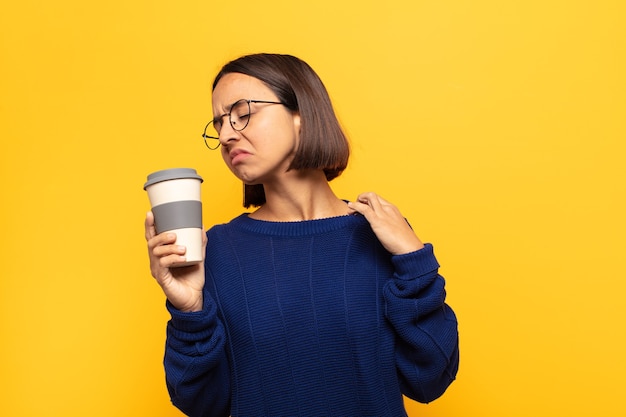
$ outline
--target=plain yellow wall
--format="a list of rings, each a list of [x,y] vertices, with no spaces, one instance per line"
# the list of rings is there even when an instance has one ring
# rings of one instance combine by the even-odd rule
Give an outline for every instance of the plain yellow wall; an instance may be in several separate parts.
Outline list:
[[[149,274],[142,225],[148,202],[142,186],[149,171],[176,166],[195,167],[206,180],[203,186],[206,226],[226,221],[241,212],[241,186],[224,167],[219,154],[205,150],[200,134],[211,113],[209,84],[221,64],[241,54],[264,51],[296,54],[310,63],[324,79],[354,148],[351,167],[333,185],[340,196],[350,199],[363,191],[375,190],[399,206],[423,239],[434,243],[448,287],[448,298],[460,321],[462,359],[459,375],[444,397],[426,406],[406,400],[411,416],[623,416],[626,412],[622,395],[626,370],[624,324],[626,317],[625,217],[626,15],[623,1],[477,0],[419,1],[219,1],[110,0],[105,2],[21,0],[3,3],[0,14],[1,213],[0,218],[0,370],[2,377],[0,416],[179,416],[167,397],[161,364],[167,318],[163,296]]]

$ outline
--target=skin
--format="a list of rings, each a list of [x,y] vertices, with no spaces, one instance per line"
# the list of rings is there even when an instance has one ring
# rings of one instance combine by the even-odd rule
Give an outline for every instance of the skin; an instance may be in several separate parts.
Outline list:
[[[264,184],[266,203],[249,216],[254,219],[270,221],[299,221],[332,217],[360,213],[368,220],[375,234],[386,249],[394,255],[409,253],[423,248],[423,244],[410,227],[398,208],[373,192],[361,193],[354,201],[347,204],[333,193],[322,170],[286,171],[299,144],[300,116],[281,105],[253,103],[251,107],[251,120],[243,131],[234,131],[225,115],[220,133],[221,153],[226,164],[233,174],[247,184]],[[156,235],[153,213],[148,211],[145,222],[145,236],[147,241],[151,273],[173,306],[184,312],[201,311],[203,303],[202,291],[205,277],[203,263],[186,267],[171,268],[173,263],[185,262],[185,247],[175,245],[176,235],[168,232]],[[238,73],[224,75],[213,92],[213,114],[222,115],[229,112],[231,104],[242,98],[260,100],[279,101],[273,92],[258,79]]]

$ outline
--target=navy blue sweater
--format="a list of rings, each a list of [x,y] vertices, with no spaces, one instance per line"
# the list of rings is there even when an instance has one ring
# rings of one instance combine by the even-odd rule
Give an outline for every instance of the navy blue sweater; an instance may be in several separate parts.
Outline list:
[[[445,303],[445,289],[431,245],[412,253],[392,257],[380,244],[363,215],[354,215],[309,221],[280,223],[255,220],[243,214],[227,224],[214,226],[207,232],[208,238],[203,312],[183,313],[167,304],[172,317],[168,324],[165,358],[166,381],[173,403],[189,416],[405,416],[402,394],[421,402],[432,401],[441,395],[455,378],[459,361],[457,323],[454,313]]]

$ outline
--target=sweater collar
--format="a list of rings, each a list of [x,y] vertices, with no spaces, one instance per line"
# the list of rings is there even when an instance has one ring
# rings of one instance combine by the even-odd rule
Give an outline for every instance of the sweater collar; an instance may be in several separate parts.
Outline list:
[[[259,220],[250,218],[248,213],[243,213],[231,221],[231,225],[255,233],[280,236],[298,236],[319,234],[357,225],[368,222],[361,214],[346,215],[319,219],[288,222],[279,222]]]

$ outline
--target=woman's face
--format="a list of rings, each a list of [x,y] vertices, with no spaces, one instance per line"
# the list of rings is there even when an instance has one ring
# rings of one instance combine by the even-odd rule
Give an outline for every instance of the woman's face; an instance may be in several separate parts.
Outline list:
[[[287,170],[294,156],[299,141],[300,117],[281,104],[250,103],[250,114],[247,126],[241,131],[234,130],[230,124],[228,114],[231,110],[231,105],[241,99],[269,101],[275,102],[279,101],[275,94],[259,79],[239,73],[229,73],[222,77],[213,91],[212,101],[214,118],[224,115],[221,119],[221,129],[219,133],[222,157],[231,171],[246,184],[260,184],[279,179]]]

